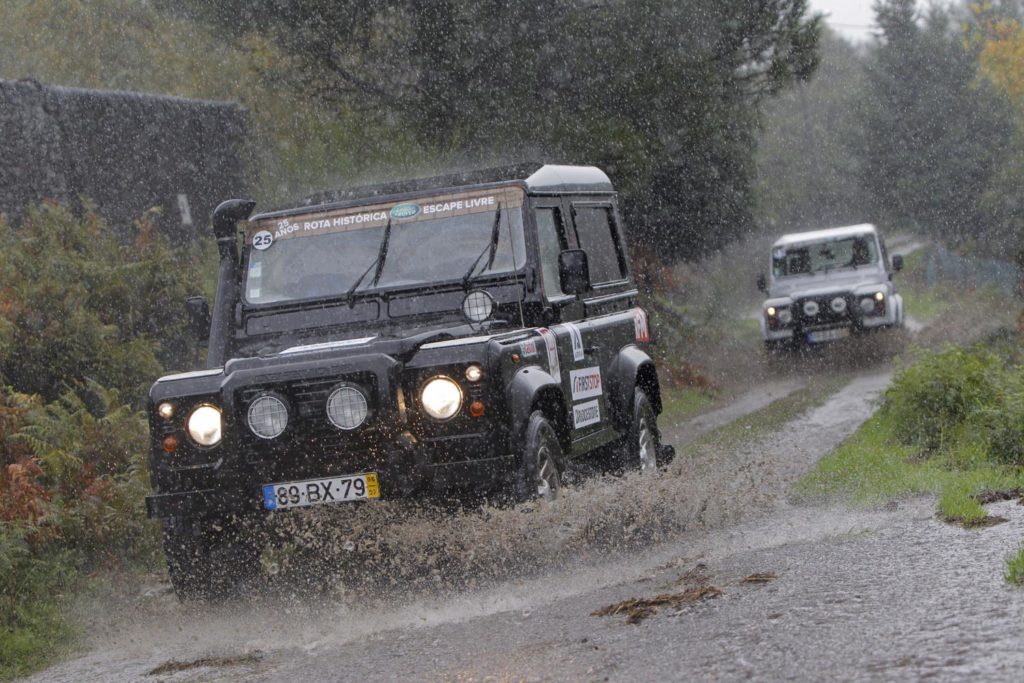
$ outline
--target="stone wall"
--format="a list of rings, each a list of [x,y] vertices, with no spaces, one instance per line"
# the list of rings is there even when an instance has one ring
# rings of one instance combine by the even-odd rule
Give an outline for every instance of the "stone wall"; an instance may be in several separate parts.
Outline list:
[[[27,206],[49,199],[75,207],[82,196],[93,202],[107,220],[116,225],[128,225],[148,207],[162,207],[161,227],[174,241],[189,240],[198,231],[208,231],[211,211],[221,200],[247,194],[241,153],[246,133],[246,111],[231,103],[208,102],[128,92],[100,91],[42,85],[33,81],[0,81],[0,211],[16,224]]]

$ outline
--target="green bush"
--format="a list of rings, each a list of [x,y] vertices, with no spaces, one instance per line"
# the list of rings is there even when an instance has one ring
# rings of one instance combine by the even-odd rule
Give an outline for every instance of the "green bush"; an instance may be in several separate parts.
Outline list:
[[[56,400],[68,386],[78,389],[87,379],[124,391],[131,404],[140,408],[149,384],[166,367],[184,367],[193,350],[182,300],[194,291],[197,274],[197,256],[172,250],[167,239],[157,234],[149,215],[139,220],[128,240],[119,239],[101,218],[88,210],[81,219],[61,207],[43,206],[32,210],[17,229],[0,220],[0,295],[0,373],[5,382],[22,393],[39,394],[47,400]]]
[[[83,574],[102,568],[127,568],[151,563],[159,554],[158,531],[143,515],[143,499],[149,488],[145,464],[148,449],[147,422],[141,410],[150,383],[167,367],[184,368],[192,351],[182,299],[194,292],[202,251],[174,251],[146,217],[120,237],[92,211],[79,218],[57,206],[35,208],[17,230],[0,220],[0,326],[0,679],[22,674],[40,666],[71,633],[60,617],[63,603]]]
[[[1003,364],[999,357],[987,350],[979,348],[969,349],[950,347],[941,352],[924,354],[915,364],[900,371],[884,396],[882,412],[892,419],[895,437],[902,443],[916,446],[929,451],[936,450],[960,432],[965,422],[1003,403]]]

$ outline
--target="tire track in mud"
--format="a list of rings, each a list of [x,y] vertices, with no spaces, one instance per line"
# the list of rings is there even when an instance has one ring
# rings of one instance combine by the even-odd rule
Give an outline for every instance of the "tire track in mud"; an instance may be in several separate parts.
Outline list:
[[[267,576],[257,598],[218,609],[176,604],[169,595],[117,604],[82,604],[82,627],[91,635],[91,653],[40,674],[35,681],[153,679],[145,675],[168,661],[184,662],[220,658],[252,661],[219,674],[252,676],[266,667],[259,651],[299,655],[393,629],[457,622],[480,615],[516,609],[608,585],[648,571],[662,544],[772,510],[784,499],[790,484],[871,415],[873,400],[891,379],[890,370],[878,369],[854,377],[826,400],[778,426],[753,425],[753,421],[770,418],[770,407],[743,417],[731,427],[741,435],[748,421],[757,438],[722,442],[712,439],[690,445],[678,460],[656,475],[595,476],[570,489],[555,503],[538,502],[511,508],[484,508],[453,511],[413,506],[395,501],[372,505],[306,511],[285,518],[275,531],[278,551],[263,555]],[[199,666],[194,675],[209,675]]]

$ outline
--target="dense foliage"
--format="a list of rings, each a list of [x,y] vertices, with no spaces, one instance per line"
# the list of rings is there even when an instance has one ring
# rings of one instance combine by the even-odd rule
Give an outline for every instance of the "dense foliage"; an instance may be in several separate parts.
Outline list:
[[[761,175],[761,205],[767,218],[786,230],[871,221],[896,230],[914,229],[948,243],[974,244],[993,253],[1011,254],[1024,246],[1020,191],[1024,162],[1021,133],[1024,120],[1019,73],[1024,73],[1024,41],[1018,0],[932,4],[909,0],[881,0],[875,4],[877,35],[870,43],[855,47],[832,37],[823,41],[823,66],[807,86],[786,94],[770,105],[758,162]]]
[[[0,221],[0,236],[5,246],[0,255],[0,490],[0,670],[0,679],[30,666],[63,634],[57,604],[83,568],[120,567],[149,558],[155,551],[154,530],[142,515],[142,500],[149,484],[144,462],[148,451],[147,421],[140,411],[148,384],[167,367],[183,368],[194,351],[188,339],[181,303],[184,294],[192,292],[198,254],[175,252],[144,218],[130,235],[117,236],[95,213],[77,217],[56,206],[37,207],[17,230]]]
[[[924,354],[915,364],[899,372],[884,397],[881,413],[892,425],[894,437],[901,443],[931,453],[946,450],[971,452],[989,461],[1024,467],[1024,368],[1021,364],[1020,350],[1015,341],[1012,345],[981,345],[971,348],[951,347],[941,352]]]

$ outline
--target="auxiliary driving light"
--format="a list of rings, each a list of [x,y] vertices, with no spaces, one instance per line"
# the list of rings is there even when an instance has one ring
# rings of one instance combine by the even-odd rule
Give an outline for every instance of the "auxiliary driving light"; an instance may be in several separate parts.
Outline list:
[[[874,311],[875,306],[875,302],[871,297],[866,297],[860,300],[860,307],[863,313],[868,314]]]
[[[426,413],[436,420],[447,420],[456,415],[461,407],[463,398],[460,386],[451,378],[440,376],[428,381],[424,386],[421,393],[421,402]]]
[[[465,375],[467,380],[474,383],[480,381],[483,375],[483,372],[481,367],[477,365],[471,365],[466,368]]]
[[[368,415],[368,404],[365,396],[359,389],[352,385],[344,384],[333,390],[327,401],[327,414],[330,421],[334,426],[346,431],[355,429],[364,423]]]
[[[272,439],[281,435],[287,427],[289,417],[287,408],[282,400],[273,395],[265,394],[257,398],[251,403],[247,412],[247,421],[252,432],[261,439]]]
[[[222,418],[221,409],[205,403],[196,408],[190,415],[187,421],[187,430],[191,438],[199,445],[209,447],[218,444],[222,438]]]
[[[792,320],[792,313],[789,308],[785,308],[778,311],[778,319],[781,324],[785,325],[789,324]]]

